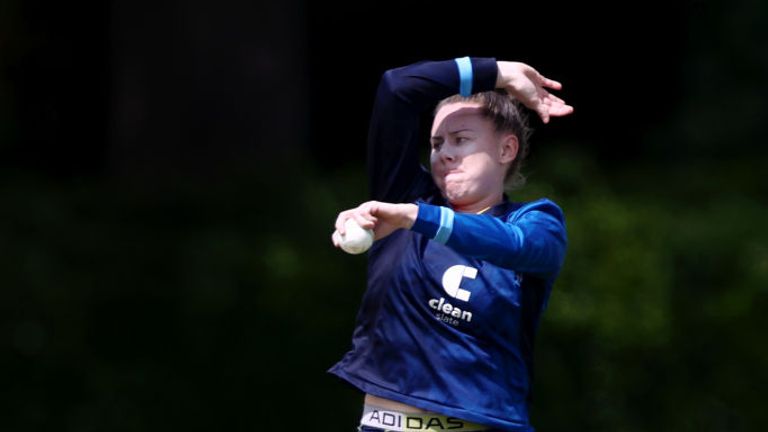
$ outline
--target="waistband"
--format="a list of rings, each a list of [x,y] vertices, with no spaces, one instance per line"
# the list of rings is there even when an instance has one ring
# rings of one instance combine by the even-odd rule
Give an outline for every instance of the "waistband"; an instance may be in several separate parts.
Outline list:
[[[441,432],[445,431],[456,432],[478,432],[491,430],[490,427],[468,422],[457,418],[445,416],[433,413],[408,413],[384,409],[374,406],[365,404],[360,425],[383,429],[387,431],[400,432]]]

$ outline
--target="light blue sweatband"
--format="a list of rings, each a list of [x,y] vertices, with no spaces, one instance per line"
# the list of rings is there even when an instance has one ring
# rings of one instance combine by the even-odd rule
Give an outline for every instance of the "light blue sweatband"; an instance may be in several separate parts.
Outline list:
[[[473,72],[471,61],[469,57],[463,57],[461,58],[456,58],[455,61],[458,67],[459,74],[460,78],[460,92],[461,96],[467,97],[472,94]]]
[[[435,235],[434,240],[440,243],[445,244],[448,240],[452,232],[454,219],[455,214],[454,211],[446,207],[440,207],[440,226],[437,231]]]

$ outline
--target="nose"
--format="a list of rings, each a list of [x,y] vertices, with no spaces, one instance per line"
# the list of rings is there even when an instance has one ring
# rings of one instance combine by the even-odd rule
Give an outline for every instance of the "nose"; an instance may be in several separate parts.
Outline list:
[[[453,162],[455,159],[455,155],[450,146],[442,145],[438,153],[441,160],[445,162]]]

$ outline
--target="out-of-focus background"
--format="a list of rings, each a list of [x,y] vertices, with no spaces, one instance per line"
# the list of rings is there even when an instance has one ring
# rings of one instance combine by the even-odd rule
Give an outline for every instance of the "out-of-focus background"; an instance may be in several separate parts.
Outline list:
[[[548,196],[565,208],[571,244],[566,264],[554,291],[537,340],[533,422],[540,431],[759,431],[767,429],[768,347],[768,202],[766,113],[768,109],[768,5],[759,1],[691,0],[679,3],[641,2],[593,6],[578,2],[540,7],[512,2],[472,2],[457,5],[395,1],[336,4],[302,1],[89,1],[72,3],[31,0],[3,0],[0,9],[0,431],[172,431],[353,430],[362,406],[360,394],[324,372],[347,351],[364,282],[365,257],[346,255],[332,248],[329,239],[336,213],[366,199],[364,147],[368,117],[377,80],[386,69],[425,59],[447,59],[467,55],[526,61],[565,86],[559,94],[576,107],[575,115],[544,125],[535,120],[528,186],[512,197],[520,200]]]

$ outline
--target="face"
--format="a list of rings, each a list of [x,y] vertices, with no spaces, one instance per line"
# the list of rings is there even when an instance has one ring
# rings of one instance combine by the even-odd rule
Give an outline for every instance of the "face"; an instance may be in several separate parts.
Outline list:
[[[436,113],[431,132],[431,169],[434,180],[449,202],[455,206],[464,206],[483,201],[491,196],[500,196],[503,191],[504,179],[507,168],[517,154],[517,140],[514,135],[497,133],[491,120],[482,116],[480,104],[475,103],[461,102],[444,106]]]

